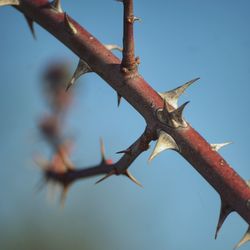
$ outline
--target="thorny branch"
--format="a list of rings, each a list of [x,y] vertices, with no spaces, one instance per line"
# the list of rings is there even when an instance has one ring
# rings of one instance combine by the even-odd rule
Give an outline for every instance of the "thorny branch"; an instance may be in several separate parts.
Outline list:
[[[224,220],[231,211],[235,211],[250,225],[250,184],[241,178],[216,151],[220,146],[212,144],[212,146],[194,130],[183,117],[182,113],[187,103],[178,107],[177,102],[179,96],[192,82],[192,81],[174,90],[163,93],[158,93],[138,74],[133,74],[134,70],[134,64],[133,24],[134,18],[133,14],[132,1],[129,0],[119,1],[124,3],[124,49],[122,62],[109,50],[94,37],[63,11],[58,0],[50,3],[46,0],[0,0],[0,5],[12,4],[30,20],[37,22],[75,53],[83,61],[87,64],[91,71],[96,73],[115,89],[118,94],[119,100],[121,96],[128,101],[144,118],[146,122],[148,131],[153,134],[146,139],[147,145],[157,134],[158,138],[156,146],[150,158],[154,158],[157,154],[167,149],[172,149],[176,151],[188,161],[214,188],[219,193],[222,203],[221,210],[216,235]],[[136,151],[134,158],[126,154],[119,160],[120,164],[116,163],[109,169],[110,165],[99,165],[86,171],[83,175],[94,175],[93,171],[100,167],[104,173],[115,174],[122,174],[128,166],[126,162],[132,163],[134,159],[141,151]],[[250,239],[250,226],[240,243],[236,246],[238,247]],[[70,178],[83,172],[71,171],[66,175]],[[58,175],[53,176],[52,172],[46,172],[55,179]],[[122,69],[124,66],[133,70],[125,70],[127,74]],[[128,22],[131,17],[132,22]]]

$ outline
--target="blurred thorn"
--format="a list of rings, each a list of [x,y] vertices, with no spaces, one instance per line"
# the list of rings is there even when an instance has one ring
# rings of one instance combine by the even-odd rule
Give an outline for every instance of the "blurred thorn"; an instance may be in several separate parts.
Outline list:
[[[212,149],[212,150],[217,151],[219,151],[221,148],[230,144],[232,144],[232,142],[227,142],[223,143],[215,144],[210,144],[210,145]]]
[[[113,175],[116,175],[116,171],[115,170],[111,170],[111,171],[99,180],[94,184],[97,184],[103,181]]]
[[[20,1],[18,0],[0,0],[0,6],[15,5],[20,5]]]
[[[225,220],[230,213],[234,211],[230,206],[221,199],[221,206],[219,218],[215,234],[215,239],[216,239],[221,228]]]
[[[119,47],[118,45],[112,44],[106,44],[103,46],[107,47],[105,48],[111,51],[112,50],[117,50],[121,52],[123,51],[123,48]]]
[[[77,30],[73,24],[70,20],[66,12],[64,14],[64,20],[67,27],[72,34],[77,34]]]
[[[101,161],[102,163],[106,162],[105,152],[105,148],[104,143],[102,138],[100,138],[100,142],[101,156]]]
[[[246,232],[243,237],[239,242],[234,248],[235,249],[239,248],[241,246],[247,242],[250,241],[250,226],[249,226]]]
[[[91,68],[89,66],[84,60],[80,59],[76,69],[74,73],[73,74],[73,75],[66,88],[66,91],[68,91],[70,87],[74,84],[79,77],[86,73],[92,72]]]
[[[69,189],[70,185],[68,184],[63,184],[63,185],[60,197],[60,202],[61,208],[64,208],[65,203]]]
[[[61,4],[61,0],[55,0],[51,2],[51,7],[55,10],[60,13],[61,13],[65,12],[62,10]]]
[[[247,180],[246,182],[250,189],[250,180]]]
[[[122,97],[117,91],[117,102],[119,108],[121,101]]]
[[[36,36],[34,28],[34,21],[30,18],[28,16],[24,15],[24,16],[26,20],[30,30],[34,39],[36,40]]]
[[[137,185],[141,187],[142,188],[143,188],[142,184],[126,169],[125,173],[122,174],[127,177],[133,182]]]
[[[36,185],[35,188],[34,193],[36,194],[42,191],[43,188],[44,190],[45,185],[46,187],[47,181],[46,179],[43,175],[42,177]]]
[[[151,161],[159,154],[163,151],[169,149],[175,150],[178,151],[179,149],[179,148],[175,141],[170,135],[165,132],[161,130],[159,133],[159,136],[154,149],[151,155],[150,156],[148,161],[150,162]]]
[[[164,99],[172,106],[176,109],[178,108],[178,100],[179,98],[189,86],[201,78],[196,78],[192,80],[187,82],[181,86],[178,87],[170,91],[165,92],[161,93],[158,94]]]
[[[41,155],[37,155],[33,157],[33,159],[37,166],[39,167],[44,171],[50,170],[49,169],[49,161],[45,160]]]

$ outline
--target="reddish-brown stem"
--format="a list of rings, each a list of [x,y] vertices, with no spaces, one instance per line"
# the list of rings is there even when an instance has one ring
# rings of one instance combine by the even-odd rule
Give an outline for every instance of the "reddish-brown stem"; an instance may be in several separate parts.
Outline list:
[[[70,32],[65,26],[63,13],[58,13],[49,8],[47,0],[23,0],[18,9],[26,15],[38,23],[56,37],[82,59],[86,61],[91,68],[96,73],[106,81],[142,115],[146,121],[148,127],[153,131],[157,129],[161,129],[165,131],[173,137],[178,145],[181,155],[190,162],[195,169],[217,190],[220,195],[222,200],[225,202],[235,211],[250,224],[250,211],[247,205],[250,199],[250,189],[245,182],[228,164],[218,153],[212,150],[210,144],[203,138],[189,125],[185,128],[172,129],[159,122],[156,116],[156,112],[159,108],[163,108],[163,99],[150,86],[142,77],[128,78],[120,71],[120,60],[109,51],[95,38],[72,19],[70,19],[77,32],[77,34]]]
[[[124,9],[123,26],[123,56],[121,66],[122,71],[125,73],[133,72],[133,71],[137,70],[137,64],[135,59],[134,48],[134,33],[133,29],[134,23],[133,4],[133,0],[123,0]]]
[[[112,172],[117,175],[124,174],[129,167],[132,163],[142,152],[146,151],[149,147],[150,142],[155,139],[155,134],[147,128],[142,135],[130,146],[125,154],[116,163],[112,163],[108,160],[106,160],[102,151],[102,161],[97,165],[92,167],[81,169],[69,169],[64,172],[57,172],[53,170],[53,167],[48,167],[45,173],[47,180],[53,180],[60,183],[64,185],[67,184],[71,184],[75,181],[81,179],[95,176],[103,174],[108,174]]]

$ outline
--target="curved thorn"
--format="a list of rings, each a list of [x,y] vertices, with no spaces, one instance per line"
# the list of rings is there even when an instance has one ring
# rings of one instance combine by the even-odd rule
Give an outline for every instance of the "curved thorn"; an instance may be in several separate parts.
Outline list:
[[[249,226],[246,232],[243,237],[237,244],[234,248],[235,249],[239,248],[241,246],[247,242],[250,241],[250,226]]]
[[[210,145],[212,149],[212,150],[217,151],[219,151],[221,148],[230,144],[232,144],[232,142],[227,142],[223,143],[215,144],[210,144]]]
[[[30,30],[34,39],[36,40],[36,37],[34,27],[34,21],[30,18],[25,15],[24,16],[26,20]]]
[[[178,100],[179,98],[189,86],[201,78],[196,78],[192,80],[187,82],[184,84],[170,91],[164,92],[159,94],[164,100],[165,98],[167,102],[176,109],[177,109],[178,105]]]
[[[221,201],[221,206],[219,218],[218,223],[216,229],[215,235],[215,239],[216,239],[221,228],[225,220],[230,213],[234,211],[229,205],[222,200]]]
[[[111,176],[116,174],[116,171],[115,170],[111,170],[111,171],[99,180],[94,184],[97,184],[103,181]]]
[[[117,50],[121,52],[123,51],[123,49],[117,45],[113,44],[105,44],[105,46],[104,44],[105,48],[111,51],[112,50]]]
[[[66,91],[68,91],[71,86],[75,83],[77,79],[84,74],[91,72],[92,72],[91,68],[89,66],[84,60],[80,59],[76,69],[75,72],[74,72],[72,77],[68,84],[67,83]]]
[[[62,10],[61,4],[61,0],[55,0],[51,2],[51,7],[55,10],[60,13],[61,13],[65,12]]]
[[[20,5],[20,1],[18,0],[0,0],[0,6],[15,5]]]
[[[117,104],[119,108],[121,101],[122,97],[117,91]]]
[[[125,149],[127,150],[122,150],[115,153],[117,154],[131,154],[131,149]]]
[[[165,132],[161,130],[159,133],[159,137],[156,144],[154,149],[150,156],[148,161],[150,162],[151,161],[159,154],[163,151],[168,149],[177,150],[178,152],[179,148],[175,141],[170,135]]]
[[[190,101],[187,101],[178,108],[171,112],[171,119],[173,123],[174,127],[176,127],[176,128],[180,126],[187,126],[186,122],[185,121],[183,118],[183,113],[184,109],[189,102]]]
[[[77,34],[77,30],[70,20],[69,19],[69,18],[66,12],[64,14],[64,20],[67,27],[72,34]]]
[[[126,169],[125,173],[122,174],[125,175],[127,177],[133,182],[137,185],[143,188],[142,184]]]

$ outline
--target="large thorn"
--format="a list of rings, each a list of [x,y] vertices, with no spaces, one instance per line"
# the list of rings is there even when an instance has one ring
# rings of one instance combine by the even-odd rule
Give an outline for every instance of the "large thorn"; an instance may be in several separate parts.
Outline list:
[[[61,4],[61,0],[55,0],[51,2],[51,7],[55,10],[60,13],[61,13],[65,12],[62,10]]]
[[[74,84],[79,77],[86,73],[91,72],[92,72],[91,68],[89,66],[84,60],[80,59],[76,69],[73,75],[66,88],[66,91]]]
[[[34,21],[30,18],[25,15],[24,16],[26,20],[30,30],[34,39],[36,40],[36,37],[34,27]]]
[[[149,161],[151,161],[160,153],[165,150],[169,149],[176,150],[177,150],[178,152],[179,148],[175,141],[170,135],[165,132],[161,130],[159,133],[159,137],[156,144],[154,149],[152,153],[149,158]]]
[[[116,171],[115,170],[111,170],[110,172],[96,182],[95,184],[97,184],[105,180],[111,176],[114,175],[116,175]]]
[[[13,5],[20,5],[20,1],[18,0],[0,0],[0,6]]]
[[[77,34],[77,30],[73,24],[70,20],[66,12],[64,14],[64,20],[67,27],[72,34]]]
[[[178,108],[173,111],[169,114],[171,114],[171,119],[174,126],[175,127],[180,127],[178,126],[184,127],[188,126],[187,125],[186,121],[183,118],[183,113],[184,109],[189,102],[190,101],[187,101]]]
[[[210,145],[212,149],[212,150],[217,151],[218,151],[223,147],[228,145],[232,143],[233,142],[227,142],[223,143],[215,144],[210,144]]]
[[[234,211],[230,206],[221,199],[221,206],[219,218],[218,223],[216,229],[215,235],[215,239],[216,239],[220,230],[220,229],[228,215],[232,212]]]
[[[239,248],[241,246],[247,242],[250,241],[250,226],[249,226],[246,232],[243,237],[239,242],[234,248],[235,249]]]
[[[201,78],[196,78],[186,83],[185,84],[174,89],[173,90],[162,93],[159,93],[159,94],[164,100],[165,98],[167,102],[176,109],[177,109],[178,105],[178,100],[181,94],[183,94],[186,89],[192,84]]]
[[[141,184],[127,169],[123,175],[127,177],[133,182],[137,185],[143,188],[142,184]]]
[[[103,46],[107,47],[105,48],[111,51],[112,50],[117,50],[121,52],[123,51],[123,49],[117,45],[113,44],[107,44]]]

